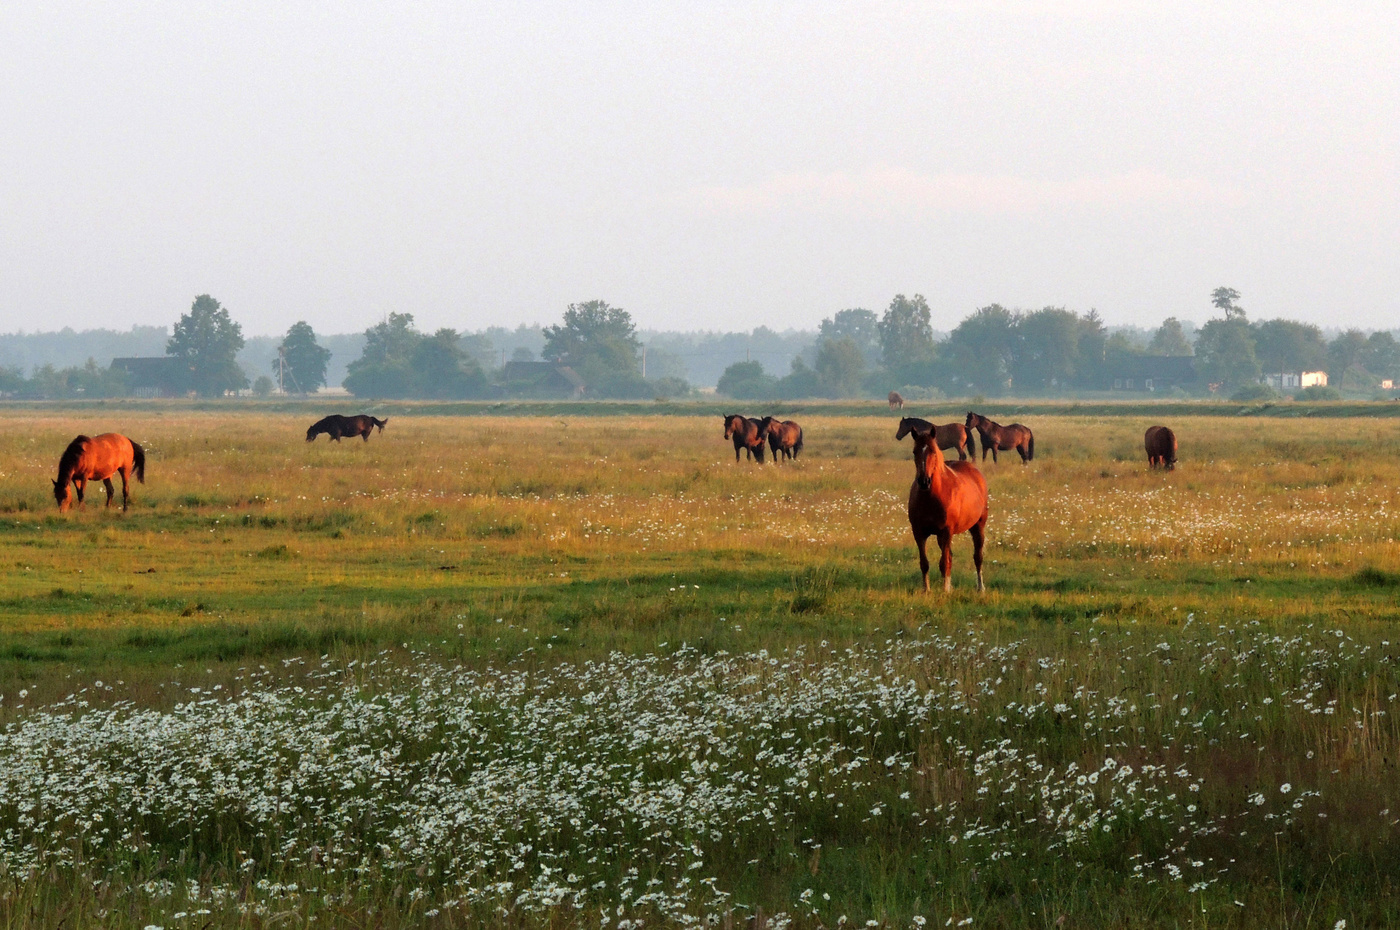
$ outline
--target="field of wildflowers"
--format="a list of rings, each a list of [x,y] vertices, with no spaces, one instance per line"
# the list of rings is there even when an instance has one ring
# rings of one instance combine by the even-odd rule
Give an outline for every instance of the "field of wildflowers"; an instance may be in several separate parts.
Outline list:
[[[1400,602],[1400,425],[1357,419],[1275,422],[1180,418],[1180,470],[1148,473],[1136,419],[1059,417],[1037,424],[1037,461],[986,467],[992,496],[986,596],[971,592],[970,544],[955,543],[954,594],[921,596],[902,506],[913,468],[889,421],[833,417],[804,422],[808,448],[797,466],[736,466],[717,417],[535,419],[400,417],[370,443],[304,444],[304,419],[246,411],[207,413],[171,407],[99,422],[60,411],[30,411],[0,441],[0,551],[9,577],[0,605],[0,919],[13,926],[912,926],[1383,926],[1400,922],[1400,707]],[[119,428],[149,449],[148,480],[131,512],[56,514],[47,490],[57,453],[76,432]]]

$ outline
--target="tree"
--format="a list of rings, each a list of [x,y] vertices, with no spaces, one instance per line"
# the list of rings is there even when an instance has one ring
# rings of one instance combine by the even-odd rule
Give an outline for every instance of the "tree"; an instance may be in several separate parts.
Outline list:
[[[1394,380],[1400,377],[1400,345],[1390,332],[1378,331],[1371,334],[1359,358],[1360,364],[1376,378]]]
[[[1327,347],[1327,369],[1329,384],[1338,388],[1343,388],[1346,374],[1362,357],[1367,347],[1367,336],[1359,330],[1352,329],[1344,332],[1334,339]]]
[[[390,313],[386,319],[366,330],[366,343],[360,358],[350,363],[344,385],[347,390],[358,396],[395,398],[413,396],[416,389],[416,380],[412,367],[412,354],[424,337],[414,327],[412,314]]]
[[[1178,318],[1170,317],[1163,321],[1152,337],[1148,347],[1148,355],[1179,357],[1193,355],[1193,349],[1185,334],[1184,328]]]
[[[1017,351],[1019,314],[993,303],[979,309],[962,320],[950,335],[944,349],[955,383],[949,385],[955,390],[968,387],[979,393],[992,394],[1003,392],[1009,385]]]
[[[1275,319],[1261,322],[1254,327],[1256,353],[1262,370],[1267,373],[1301,372],[1321,368],[1327,358],[1327,346],[1318,327],[1283,319]]]
[[[874,312],[860,308],[839,310],[832,318],[822,320],[818,333],[818,342],[834,341],[844,338],[850,338],[861,352],[867,367],[880,363],[882,352],[880,319]]]
[[[1249,326],[1243,319],[1238,318],[1210,321],[1201,328],[1196,345],[1197,375],[1208,383],[1220,383],[1236,388],[1259,381],[1261,370],[1255,351],[1255,342]]]
[[[913,298],[907,298],[902,294],[897,294],[891,302],[879,324],[882,357],[885,367],[893,371],[909,365],[930,361],[935,355],[931,324],[931,312],[923,295],[915,294]]]
[[[1212,304],[1223,311],[1226,320],[1245,319],[1245,310],[1237,304],[1241,294],[1234,289],[1226,287],[1218,287],[1212,291]]]
[[[279,359],[273,361],[273,369],[283,377],[282,387],[284,391],[290,388],[298,393],[307,394],[313,393],[326,383],[326,368],[332,353],[317,343],[313,328],[306,321],[299,321],[291,326],[279,347]]]
[[[737,399],[765,399],[774,396],[776,380],[765,372],[761,363],[752,361],[734,363],[727,367],[718,380],[716,388],[717,392],[726,396]]]
[[[1044,390],[1067,384],[1076,378],[1078,368],[1081,321],[1077,314],[1060,307],[1048,307],[1021,316],[1016,324],[1017,344],[1015,375],[1018,387]]]
[[[462,399],[481,395],[486,389],[486,378],[478,362],[460,348],[458,332],[448,327],[435,332],[432,337],[421,339],[412,352],[410,362],[415,389],[414,396],[437,399]]]
[[[623,309],[611,307],[603,300],[593,300],[582,303],[570,304],[566,310],[561,324],[547,327],[543,331],[545,338],[544,356],[572,367],[588,381],[612,373],[640,374],[639,358],[640,346],[630,314]]]
[[[167,355],[181,359],[181,388],[194,391],[203,397],[215,397],[247,387],[248,379],[235,360],[236,354],[245,345],[240,325],[232,321],[226,309],[210,295],[204,294],[196,298],[189,313],[183,314],[175,326],[166,348]]]
[[[822,341],[814,366],[825,393],[833,397],[852,397],[859,392],[865,367],[864,356],[855,341],[848,336],[841,339]]]

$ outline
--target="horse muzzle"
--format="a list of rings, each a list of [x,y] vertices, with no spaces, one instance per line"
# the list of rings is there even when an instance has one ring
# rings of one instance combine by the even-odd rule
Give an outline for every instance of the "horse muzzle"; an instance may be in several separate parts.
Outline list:
[[[918,487],[924,490],[931,490],[931,478],[925,475],[920,475],[916,477],[916,483]]]

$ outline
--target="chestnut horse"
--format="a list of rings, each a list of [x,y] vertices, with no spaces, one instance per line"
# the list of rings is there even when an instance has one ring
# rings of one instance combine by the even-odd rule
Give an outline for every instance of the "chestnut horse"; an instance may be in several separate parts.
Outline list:
[[[793,421],[779,421],[769,415],[761,421],[766,433],[775,465],[780,462],[780,453],[783,458],[796,459],[803,448],[803,434],[800,425]]]
[[[895,439],[900,440],[913,431],[934,431],[939,448],[943,450],[957,449],[960,461],[965,461],[969,454],[975,459],[976,453],[975,442],[972,437],[972,432],[959,423],[953,423],[936,426],[928,421],[918,418],[907,417],[901,419]]]
[[[1176,438],[1172,430],[1166,427],[1158,425],[1150,427],[1145,432],[1145,448],[1148,456],[1150,468],[1154,469],[1160,465],[1169,470],[1174,470],[1177,460],[1177,452],[1178,446]]]
[[[973,540],[978,592],[984,590],[983,571],[983,556],[988,508],[988,494],[985,479],[973,463],[962,461],[946,464],[934,434],[925,430],[913,430],[915,478],[910,490],[908,504],[909,521],[918,549],[924,592],[929,590],[929,562],[926,549],[928,536],[936,536],[940,549],[940,569],[945,593],[951,590],[951,537],[967,531]]]
[[[309,428],[306,435],[306,442],[312,442],[320,434],[325,433],[333,440],[339,442],[341,438],[361,436],[366,443],[372,431],[376,426],[381,434],[389,419],[380,420],[368,415],[345,416],[335,414],[324,417]]]
[[[740,461],[741,451],[747,450],[751,460],[756,458],[759,463],[764,462],[764,445],[766,437],[766,428],[762,421],[740,415],[725,415],[725,439],[732,439],[735,451],[736,463]]]
[[[108,433],[92,438],[80,434],[66,448],[60,459],[57,478],[53,482],[53,492],[61,513],[71,508],[70,482],[75,489],[79,504],[83,504],[86,481],[91,480],[102,480],[107,496],[106,506],[110,508],[114,495],[114,487],[110,476],[120,472],[122,482],[123,512],[129,508],[129,477],[134,474],[139,482],[144,483],[145,453],[140,446],[121,434]]]
[[[970,430],[975,428],[980,435],[982,443],[982,457],[983,463],[989,450],[995,464],[997,460],[997,450],[1004,451],[1014,449],[1020,454],[1022,465],[1033,459],[1034,449],[1034,441],[1032,431],[1019,423],[1004,427],[979,414],[969,412],[966,419],[966,428]]]
[[[897,391],[891,391],[888,396],[888,402],[891,410],[902,410],[904,403],[904,399]]]

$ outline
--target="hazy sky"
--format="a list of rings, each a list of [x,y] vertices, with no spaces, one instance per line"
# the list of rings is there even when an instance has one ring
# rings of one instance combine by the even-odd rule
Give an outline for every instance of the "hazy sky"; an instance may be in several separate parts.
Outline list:
[[[423,329],[555,321],[567,303],[599,297],[628,309],[643,328],[809,327],[844,306],[882,310],[895,292],[925,293],[943,330],[979,305],[1096,307],[1110,323],[1154,324],[1167,314],[1206,320],[1212,287],[1236,287],[1252,317],[1288,316],[1325,325],[1400,326],[1400,4],[1082,2],[834,3],[348,2],[55,2],[0,5],[0,330],[171,323],[202,292],[218,297],[250,334],[279,332],[301,317],[323,332],[359,331],[391,311],[412,312]]]

